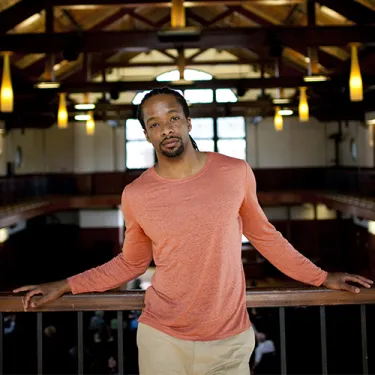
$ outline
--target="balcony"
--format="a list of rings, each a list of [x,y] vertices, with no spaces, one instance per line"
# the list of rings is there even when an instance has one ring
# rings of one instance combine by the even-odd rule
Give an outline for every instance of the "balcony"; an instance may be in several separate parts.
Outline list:
[[[247,306],[252,321],[258,330],[266,323],[267,333],[276,344],[276,374],[344,374],[375,374],[375,342],[373,334],[374,322],[369,318],[374,316],[375,289],[362,290],[360,294],[355,294],[318,288],[260,288],[247,290]],[[10,358],[6,357],[4,353],[8,353],[3,332],[4,317],[15,313],[18,321],[27,320],[27,325],[21,323],[19,338],[24,338],[28,343],[26,347],[18,341],[16,346],[14,341],[12,357],[16,367],[12,373],[17,372],[19,361],[25,361],[23,368],[30,374],[40,374],[49,373],[45,367],[51,353],[45,331],[53,319],[62,319],[66,330],[74,328],[74,336],[71,343],[76,350],[76,361],[73,366],[72,373],[84,374],[89,373],[96,373],[88,363],[93,360],[87,353],[89,347],[87,330],[85,324],[87,316],[93,311],[104,311],[114,317],[115,324],[113,338],[112,349],[116,351],[113,356],[118,364],[117,374],[136,374],[135,369],[129,370],[129,362],[136,362],[137,352],[133,350],[135,346],[135,333],[130,338],[132,345],[124,344],[124,336],[129,334],[124,325],[125,313],[130,310],[141,310],[143,306],[144,291],[126,291],[76,295],[66,295],[57,301],[31,312],[23,312],[22,296],[6,293],[0,293],[0,357],[0,374],[4,374],[5,366],[9,369]],[[22,348],[27,350],[28,356],[21,358]],[[125,341],[129,344],[129,336]],[[62,312],[57,317],[56,312]],[[76,326],[71,322],[76,320]]]

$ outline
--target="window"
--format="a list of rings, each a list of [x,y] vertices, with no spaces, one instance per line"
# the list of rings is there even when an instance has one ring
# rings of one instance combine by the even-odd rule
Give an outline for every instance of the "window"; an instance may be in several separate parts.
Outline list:
[[[214,118],[193,118],[191,135],[198,145],[199,150],[204,151],[218,152],[230,156],[242,159],[246,159],[246,130],[244,117],[226,117],[217,119],[216,124]],[[146,141],[141,125],[137,120],[133,119],[126,120],[126,167],[129,169],[144,169],[152,167],[155,162],[155,154],[152,145]],[[212,103],[216,98],[216,102],[221,103],[237,102],[237,97],[231,89],[216,89],[215,91],[211,89],[186,89],[182,91],[178,90],[184,96],[188,103]],[[184,76],[186,81],[212,80],[213,76],[204,72],[191,69],[185,69]],[[173,70],[159,75],[156,79],[158,81],[179,81],[179,74],[178,70]],[[149,91],[144,91],[136,94],[133,100],[133,104],[138,105]]]
[[[215,152],[214,133],[214,120],[211,118],[192,118],[192,130],[190,134],[196,142],[198,147],[200,151],[208,151]]]
[[[246,135],[245,118],[241,116],[242,117],[232,117],[218,118],[217,121],[218,138],[217,145],[218,152],[229,156],[237,158],[246,160]]]
[[[154,150],[153,147],[145,138],[142,127],[138,120],[132,119],[128,119],[126,122],[125,136],[126,140],[126,167],[129,169],[146,169],[152,166],[155,162]]]

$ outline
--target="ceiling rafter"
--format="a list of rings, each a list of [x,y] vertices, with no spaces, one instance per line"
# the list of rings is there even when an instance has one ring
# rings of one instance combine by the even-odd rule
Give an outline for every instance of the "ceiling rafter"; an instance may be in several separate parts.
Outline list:
[[[40,12],[45,9],[48,4],[48,0],[41,0],[37,1],[33,0],[23,0],[18,2],[12,6],[4,10],[0,14],[0,34],[4,33],[12,29],[19,24],[35,14]]]
[[[102,6],[119,5],[131,8],[148,7],[171,7],[171,0],[138,0],[125,2],[122,0],[49,0],[53,1],[53,5],[58,6],[79,8],[82,6],[86,7],[95,6]],[[195,7],[212,6],[232,4],[235,5],[243,4],[244,0],[191,0],[187,3],[189,7]],[[276,0],[277,4],[274,0],[245,0],[246,3],[260,5],[268,5],[273,6],[277,5],[281,6],[300,3],[304,3],[305,0]]]
[[[178,89],[191,88],[235,88],[240,87],[246,89],[275,88],[294,88],[302,86],[315,87],[337,87],[339,88],[347,86],[347,75],[331,76],[329,81],[321,82],[305,82],[302,75],[300,76],[285,76],[265,78],[214,79],[205,81],[196,81],[192,83],[188,83],[170,82],[171,87]],[[151,87],[161,87],[167,83],[154,80],[136,81],[104,81],[100,82],[94,81],[75,81],[66,81],[62,82],[59,88],[48,90],[51,92],[70,92],[74,93],[97,92],[109,92],[113,90],[121,92],[144,90]],[[18,93],[24,95],[35,92],[40,92],[40,90],[34,87],[34,83],[25,83],[18,86]],[[364,87],[374,86],[375,82],[375,76],[364,76]]]
[[[252,12],[246,8],[240,6],[230,7],[240,14],[254,22],[262,26],[270,27],[275,25],[275,24],[263,18]],[[320,50],[318,51],[319,59],[320,63],[326,68],[330,70],[334,69],[337,65],[340,60],[324,51]],[[306,57],[307,57],[307,46],[297,40],[296,40],[288,45],[287,46],[289,47]]]
[[[346,18],[360,25],[373,24],[375,23],[375,12],[361,4],[355,1],[351,0],[317,0],[320,4],[325,6],[331,9],[340,14]]]
[[[102,30],[108,27],[116,22],[123,17],[127,15],[131,12],[131,9],[121,8],[113,14],[101,21],[93,25],[88,31],[93,32]],[[46,57],[43,57],[26,67],[24,70],[29,76],[34,77],[39,77],[43,73],[46,61]],[[63,59],[61,56],[56,61],[56,63],[61,63]]]
[[[69,10],[65,10],[65,8],[63,11],[64,15],[68,18],[71,24],[78,30],[83,31],[83,29],[81,25],[79,23],[71,13]]]
[[[357,2],[353,1],[327,0],[319,0],[319,3],[331,9],[359,25],[371,24],[375,24],[375,12],[361,4]],[[375,60],[375,48],[372,46],[363,49],[359,54],[359,58],[362,66],[365,71],[373,71],[373,68]],[[342,72],[348,70],[350,63],[350,58],[349,61],[345,62],[340,66],[338,71]]]

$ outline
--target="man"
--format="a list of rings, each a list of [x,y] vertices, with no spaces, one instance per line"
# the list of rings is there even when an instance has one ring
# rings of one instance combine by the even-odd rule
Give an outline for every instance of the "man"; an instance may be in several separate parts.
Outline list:
[[[255,344],[254,335],[246,308],[245,295],[246,288],[241,258],[242,232],[260,252],[284,273],[293,278],[312,285],[355,292],[360,289],[345,283],[350,280],[369,288],[372,282],[360,276],[337,273],[327,274],[295,250],[268,221],[257,201],[255,180],[252,170],[246,162],[216,153],[199,152],[189,133],[192,128],[188,105],[183,97],[175,91],[165,88],[151,91],[140,104],[138,117],[148,142],[152,143],[157,155],[158,163],[125,188],[122,195],[122,209],[126,225],[126,233],[122,253],[106,264],[58,282],[20,288],[15,291],[28,291],[25,300],[26,310],[33,295],[44,294],[43,298],[30,306],[35,307],[58,298],[69,291],[75,294],[113,289],[143,274],[154,257],[156,269],[152,282],[145,295],[145,307],[139,320],[138,337],[140,374],[245,375],[249,374],[249,359]]]

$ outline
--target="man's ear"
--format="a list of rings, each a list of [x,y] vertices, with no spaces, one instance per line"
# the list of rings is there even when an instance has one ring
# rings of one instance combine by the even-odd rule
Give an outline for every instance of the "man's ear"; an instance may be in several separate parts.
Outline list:
[[[189,117],[187,118],[188,126],[189,134],[191,132],[192,128],[191,118]]]
[[[150,144],[151,142],[151,141],[149,137],[146,129],[144,129],[144,134],[146,139]]]

